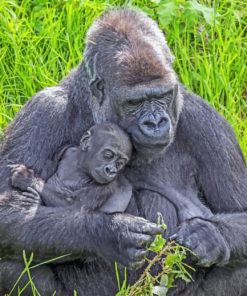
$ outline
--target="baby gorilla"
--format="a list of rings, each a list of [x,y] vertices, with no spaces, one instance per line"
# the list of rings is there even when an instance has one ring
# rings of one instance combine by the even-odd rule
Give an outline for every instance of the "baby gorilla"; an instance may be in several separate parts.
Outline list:
[[[100,210],[106,212],[124,212],[128,204],[132,194],[132,187],[125,177],[120,173],[130,159],[132,152],[132,145],[129,136],[120,128],[116,125],[111,123],[105,123],[100,125],[96,125],[89,129],[83,136],[80,142],[80,146],[65,147],[58,153],[59,162],[57,170],[46,182],[42,179],[35,176],[34,172],[23,165],[18,165],[13,168],[12,173],[12,186],[23,191],[33,190],[39,194],[44,204],[51,207],[71,205],[76,206],[80,206],[87,210]]]

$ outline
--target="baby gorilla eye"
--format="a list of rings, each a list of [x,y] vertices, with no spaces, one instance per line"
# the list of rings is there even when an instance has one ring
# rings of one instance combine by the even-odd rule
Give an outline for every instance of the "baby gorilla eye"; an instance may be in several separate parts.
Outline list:
[[[104,151],[103,154],[104,158],[108,160],[109,160],[113,159],[115,155],[114,152],[108,149]]]

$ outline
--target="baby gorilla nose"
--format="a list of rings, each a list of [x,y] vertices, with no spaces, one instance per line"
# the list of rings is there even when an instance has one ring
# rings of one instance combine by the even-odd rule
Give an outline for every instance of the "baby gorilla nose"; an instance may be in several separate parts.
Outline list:
[[[116,176],[117,172],[117,170],[114,166],[108,165],[104,167],[104,172],[106,176],[108,179],[112,179]]]

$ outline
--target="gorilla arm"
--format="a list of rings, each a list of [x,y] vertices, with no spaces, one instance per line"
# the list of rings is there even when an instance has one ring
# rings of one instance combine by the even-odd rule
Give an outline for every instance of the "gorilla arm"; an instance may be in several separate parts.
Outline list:
[[[148,181],[134,181],[135,188],[144,190],[148,190],[152,192],[157,193],[165,198],[171,202],[177,210],[179,219],[179,222],[183,222],[186,220],[196,217],[200,217],[205,219],[211,217],[212,213],[209,208],[200,201],[197,196],[191,197],[191,200],[186,198],[178,191],[172,187],[166,186],[159,180],[153,180],[149,177]]]
[[[220,117],[217,113],[200,99],[199,100],[195,97],[193,101],[185,99],[187,103],[187,110],[183,112],[186,125],[186,132],[184,129],[183,141],[187,142],[189,148],[197,160],[198,166],[198,182],[204,193],[205,198],[210,208],[215,215],[209,220],[201,218],[195,218],[185,222],[181,226],[177,236],[178,241],[192,249],[199,259],[198,265],[209,266],[213,264],[223,265],[235,262],[242,262],[247,255],[247,171],[243,156],[232,130],[224,119]]]
[[[161,231],[160,227],[143,219],[121,214],[115,215],[107,215],[103,213],[89,213],[78,209],[52,208],[45,207],[34,201],[28,203],[26,198],[19,193],[11,191],[9,184],[10,172],[9,164],[23,163],[39,174],[42,170],[43,164],[63,145],[76,139],[81,136],[81,130],[75,130],[74,120],[81,121],[82,115],[79,111],[72,115],[68,113],[68,99],[64,94],[62,88],[54,87],[40,92],[30,101],[24,107],[7,131],[1,148],[0,169],[0,190],[1,194],[0,203],[0,254],[13,258],[22,256],[22,250],[25,249],[28,253],[33,252],[36,260],[40,261],[48,258],[52,258],[66,254],[81,257],[85,250],[89,250],[110,261],[117,261],[127,266],[137,266],[142,263],[144,250],[141,246],[151,243],[153,236]]]

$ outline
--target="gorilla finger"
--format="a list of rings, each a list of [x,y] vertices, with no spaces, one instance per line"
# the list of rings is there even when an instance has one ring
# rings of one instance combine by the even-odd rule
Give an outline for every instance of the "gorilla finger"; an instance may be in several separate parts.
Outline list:
[[[184,240],[183,245],[188,248],[192,250],[192,251],[195,250],[200,242],[198,242],[198,237],[194,235],[195,236],[191,235],[193,236],[189,236]]]
[[[186,224],[184,224],[180,226],[178,231],[177,234],[177,238],[175,239],[181,239],[179,240],[183,239],[182,240],[186,238],[187,237],[192,234],[191,231],[190,227]]]
[[[192,231],[191,230],[188,226],[189,225],[183,225],[179,230],[175,237],[175,241],[180,244],[186,246],[186,241],[190,242],[189,241],[188,237],[189,238],[191,238],[194,234],[195,236],[196,232]]]
[[[181,245],[184,245],[184,241],[183,237],[178,234],[177,235],[174,239],[175,242]]]
[[[197,265],[204,266],[208,266],[209,262],[213,262],[215,257],[216,257],[214,252],[211,252],[208,250],[202,245],[198,245],[196,249],[192,250],[192,253],[197,260]]]
[[[215,263],[216,262],[213,262],[209,260],[206,258],[201,258],[203,259],[199,259],[196,264],[199,266],[205,267],[209,267]]]
[[[11,175],[14,175],[16,172],[16,168],[12,168],[11,171]]]
[[[8,168],[10,168],[12,172],[13,171],[17,168],[21,166],[20,164],[10,164],[9,163]]]
[[[128,269],[132,270],[136,270],[142,267],[145,263],[145,259],[143,259],[143,260],[135,262],[129,263],[127,266]]]
[[[27,187],[27,191],[33,194],[34,197],[38,199],[40,198],[39,193],[37,191],[30,187]]]
[[[149,223],[146,225],[144,225],[143,230],[145,233],[153,235],[162,234],[164,233],[164,229],[159,225],[153,223]]]
[[[11,177],[15,179],[15,178],[19,176],[19,172],[15,170],[14,170],[10,173],[12,173],[12,176]]]
[[[190,255],[190,260],[194,263],[198,264],[199,260],[198,256],[193,252],[191,252]]]
[[[34,197],[32,193],[26,192],[22,192],[22,195],[25,197],[29,198],[34,199]]]
[[[176,233],[172,235],[169,237],[169,240],[173,241],[171,240],[176,240],[178,238],[178,234]]]
[[[134,232],[147,234],[151,235],[162,234],[164,233],[164,231],[161,226],[151,222],[147,222],[145,219],[143,222],[140,222],[134,225],[132,231]]]
[[[133,248],[129,249],[127,253],[128,253],[128,257],[133,261],[140,261],[142,260],[148,255],[149,251],[147,250],[141,249],[137,250]]]
[[[22,195],[27,198],[25,201],[33,203],[36,203],[38,201],[39,203],[40,199],[40,198],[37,192],[35,193],[31,192],[31,189],[30,192],[22,192]]]
[[[27,168],[23,165],[16,165],[16,166],[12,168],[12,171],[19,173],[21,172],[21,173],[25,171],[26,169]]]
[[[134,247],[148,248],[153,241],[154,240],[154,236],[142,234],[133,234],[131,238],[131,245],[136,246]]]

